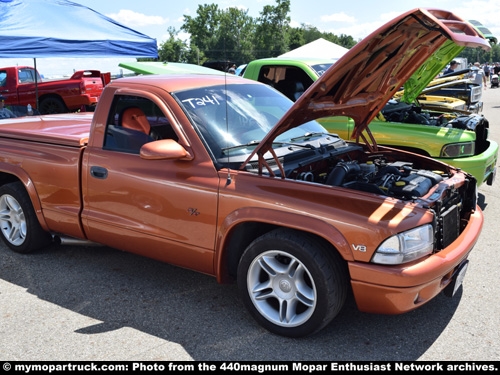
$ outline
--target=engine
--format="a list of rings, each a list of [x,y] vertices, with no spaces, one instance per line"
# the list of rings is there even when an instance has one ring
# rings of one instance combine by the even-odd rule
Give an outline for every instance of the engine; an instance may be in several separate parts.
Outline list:
[[[392,100],[381,111],[387,121],[392,122],[410,123],[414,124],[429,125],[475,131],[477,127],[481,125],[488,127],[488,124],[482,124],[486,121],[483,115],[473,113],[469,114],[461,114],[453,112],[448,113],[427,111],[418,106]]]
[[[411,164],[400,162],[391,163],[386,165],[379,165],[372,163],[340,162],[330,173],[325,183],[334,186],[342,186],[348,188],[392,196],[394,196],[405,199],[409,199],[422,196],[428,193],[431,187],[443,180],[443,177],[436,173],[424,170],[416,170],[412,168]]]
[[[320,182],[332,186],[340,186],[346,188],[395,197],[408,200],[426,195],[433,186],[443,180],[444,175],[427,170],[414,169],[411,163],[405,162],[398,162],[386,163],[382,158],[377,160],[360,163],[356,161],[340,161],[327,173],[317,175],[312,172],[302,172],[295,178],[299,180]]]
[[[488,136],[489,122],[483,115],[475,113],[463,114],[452,112],[436,112],[424,110],[420,107],[415,105],[399,102],[391,99],[381,112],[387,121],[405,123],[435,126],[472,131],[476,133],[476,139],[475,150],[478,155],[483,152],[489,147]]]

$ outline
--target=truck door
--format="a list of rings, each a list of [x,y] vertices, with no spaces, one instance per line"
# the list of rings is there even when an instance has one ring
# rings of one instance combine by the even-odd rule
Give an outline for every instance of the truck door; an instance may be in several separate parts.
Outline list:
[[[213,264],[212,259],[215,240],[218,179],[213,163],[167,160],[144,160],[138,154],[142,144],[158,139],[168,138],[178,140],[178,135],[171,125],[171,117],[160,110],[159,106],[150,100],[136,96],[117,95],[115,99],[106,126],[103,146],[91,145],[86,152],[83,180],[84,198],[83,223],[88,239],[113,247],[151,257],[182,266],[188,266],[207,273],[212,273]]]

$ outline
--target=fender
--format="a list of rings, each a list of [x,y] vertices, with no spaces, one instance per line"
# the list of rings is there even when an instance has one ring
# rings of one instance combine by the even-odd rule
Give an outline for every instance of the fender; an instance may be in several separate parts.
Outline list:
[[[7,174],[14,176],[23,183],[33,205],[34,210],[38,220],[40,224],[45,231],[49,231],[49,229],[42,212],[42,207],[40,202],[39,197],[32,180],[31,179],[24,169],[16,165],[0,162],[0,173]]]
[[[346,261],[354,261],[352,250],[342,233],[332,226],[319,219],[298,214],[257,207],[247,207],[231,212],[222,222],[216,238],[214,261],[214,268],[217,281],[221,282],[223,275],[223,266],[226,254],[225,250],[229,233],[240,224],[251,222],[257,222],[295,229],[311,233],[325,240],[335,247]]]

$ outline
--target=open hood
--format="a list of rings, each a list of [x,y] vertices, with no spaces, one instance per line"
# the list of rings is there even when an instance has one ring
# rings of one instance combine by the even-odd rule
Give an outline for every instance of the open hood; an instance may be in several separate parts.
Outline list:
[[[134,62],[118,63],[119,67],[122,67],[132,71],[137,74],[143,74],[147,75],[152,74],[185,74],[187,73],[224,75],[225,73],[218,70],[192,64],[169,62],[157,62],[148,61],[144,62]]]
[[[429,86],[440,85],[440,84],[448,81],[461,79],[464,73],[468,73],[469,69],[464,70],[460,72],[460,77],[458,74],[441,78],[436,78],[446,65],[465,48],[449,40],[431,56],[426,63],[419,68],[417,70],[404,84],[404,91],[401,97],[401,100],[406,103],[412,103],[421,95],[429,91]]]
[[[285,131],[309,121],[331,116],[349,116],[356,122],[352,138],[359,138],[370,122],[401,87],[412,77],[417,70],[436,75],[443,66],[442,55],[448,50],[450,56],[456,53],[460,48],[471,47],[480,47],[486,50],[490,49],[489,43],[469,23],[450,12],[442,10],[417,8],[403,14],[389,22],[359,42],[326,71],[295,103],[265,138],[261,142],[249,159],[256,153],[261,157],[270,150],[274,139]],[[433,55],[441,49],[438,55]]]
[[[419,75],[420,69],[404,84],[404,90],[397,91],[393,98],[397,100],[406,103],[413,103],[423,95],[432,95],[432,93],[443,88],[452,87],[459,85],[465,85],[473,83],[470,78],[465,78],[469,75],[464,73],[469,73],[469,69],[462,71],[462,74],[458,75],[451,75],[444,77],[440,77],[432,79],[432,75],[430,74],[424,76],[425,72],[421,72],[424,74]],[[428,82],[427,85],[423,86],[421,82]],[[415,78],[420,76],[420,82]]]

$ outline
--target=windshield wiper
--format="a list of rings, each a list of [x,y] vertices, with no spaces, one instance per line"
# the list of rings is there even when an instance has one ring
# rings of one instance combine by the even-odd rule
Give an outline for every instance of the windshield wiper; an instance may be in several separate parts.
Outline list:
[[[308,132],[303,135],[298,137],[291,138],[291,141],[304,140],[309,139],[315,137],[329,135],[328,133],[320,132]]]
[[[292,147],[304,148],[311,149],[316,149],[316,147],[310,144],[300,144],[288,142],[273,142],[273,145],[278,145],[284,147],[288,147],[291,151]]]
[[[275,141],[271,143],[273,146],[284,147],[289,147],[287,148],[295,147],[313,149],[315,149],[315,147],[309,144],[303,144],[291,143],[287,141]],[[245,144],[230,146],[222,149],[221,151],[224,152],[237,149],[256,146],[260,143],[260,141],[254,140]]]
[[[245,144],[231,146],[223,148],[222,147],[222,152],[223,152],[236,149],[259,145],[260,141],[254,140],[251,141]]]

